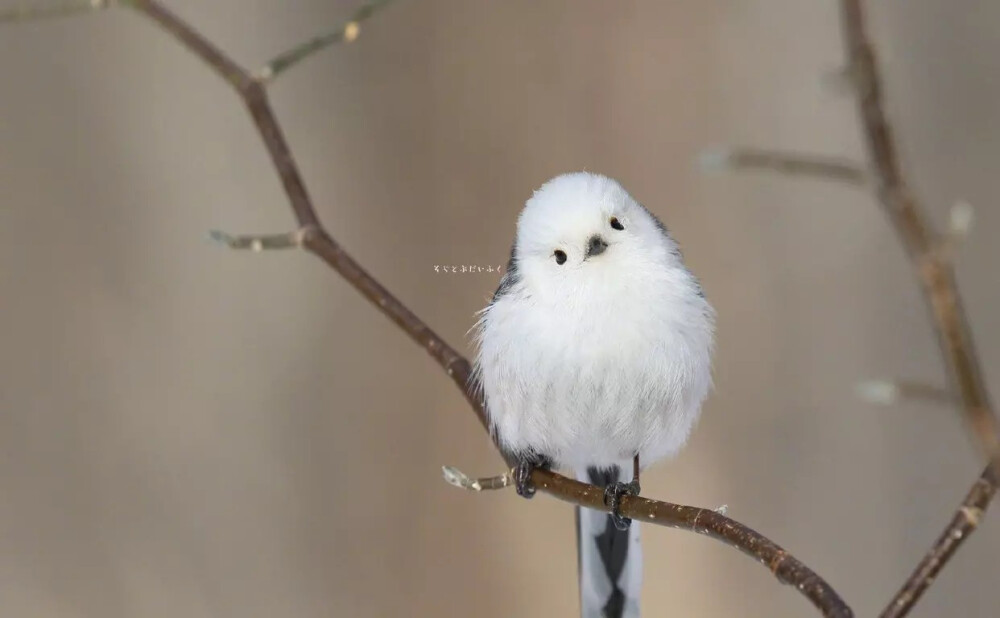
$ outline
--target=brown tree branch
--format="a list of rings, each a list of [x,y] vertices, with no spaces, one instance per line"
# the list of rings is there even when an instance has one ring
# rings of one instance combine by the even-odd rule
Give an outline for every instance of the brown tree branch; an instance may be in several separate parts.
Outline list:
[[[932,231],[904,177],[891,127],[885,114],[882,96],[883,87],[873,46],[868,35],[862,0],[840,0],[841,22],[847,53],[849,72],[855,79],[858,109],[877,185],[877,195],[894,226],[917,272],[939,341],[943,358],[961,402],[961,407],[989,462],[948,527],[885,610],[883,616],[900,617],[906,615],[967,536],[974,531],[979,520],[995,493],[1000,472],[1000,453],[997,422],[986,388],[948,253],[938,249],[947,244]]]
[[[983,473],[976,481],[947,527],[911,575],[881,614],[881,618],[900,618],[908,614],[912,608],[967,537],[975,531],[997,490],[997,479],[991,466],[987,466]]]
[[[264,249],[300,245],[323,260],[429,353],[462,391],[483,426],[489,427],[483,406],[470,381],[471,367],[468,361],[450,346],[372,276],[339,245],[321,224],[282,131],[267,99],[264,81],[271,75],[252,74],[216,48],[212,43],[156,0],[127,0],[126,4],[153,20],[230,84],[247,107],[276,169],[299,227],[295,233],[260,236],[233,236],[217,232],[215,239],[235,248]],[[714,511],[662,502],[641,497],[625,496],[620,505],[624,516],[663,526],[696,531],[731,545],[769,568],[780,582],[792,585],[811,601],[825,616],[845,618],[853,615],[848,606],[823,579],[778,545],[749,528]],[[546,470],[535,470],[531,479],[539,490],[563,501],[604,511],[603,489],[575,481]],[[308,45],[301,48],[307,56],[314,49]]]
[[[666,527],[696,532],[727,544],[749,556],[768,568],[781,583],[791,585],[808,598],[825,616],[850,617],[854,613],[832,588],[818,575],[776,543],[738,522],[714,510],[668,503],[637,496],[622,496],[621,513],[633,519]],[[546,470],[536,470],[531,478],[537,489],[564,501],[601,511],[609,511],[604,502],[604,489],[567,478]]]
[[[814,572],[772,541],[740,523],[725,516],[726,506],[714,510],[668,503],[639,496],[627,495],[622,498],[622,512],[629,511],[631,518],[671,528],[691,531],[711,537],[741,551],[768,568],[783,583],[795,586],[828,616],[852,616],[851,611]],[[606,511],[603,489],[564,477],[550,471],[542,470],[532,477],[538,489],[549,493],[558,499],[597,510]],[[474,479],[454,468],[445,467],[443,471],[446,481],[455,486],[472,491],[503,489],[512,485],[513,470],[499,476]]]

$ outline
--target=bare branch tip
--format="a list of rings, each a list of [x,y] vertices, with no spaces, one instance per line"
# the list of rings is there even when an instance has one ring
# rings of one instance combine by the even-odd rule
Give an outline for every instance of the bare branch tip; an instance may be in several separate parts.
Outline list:
[[[345,42],[350,43],[354,42],[360,34],[360,23],[352,20],[347,23],[344,28],[344,33],[343,35]]]
[[[870,380],[858,383],[855,388],[857,396],[862,400],[869,403],[886,406],[892,405],[898,402],[900,395],[900,390],[898,386],[894,381],[884,380]]]
[[[968,234],[972,227],[974,220],[974,208],[969,202],[962,200],[958,200],[952,206],[949,213],[949,235],[954,238],[963,238]]]
[[[698,155],[697,160],[698,167],[704,172],[719,172],[728,170],[732,167],[733,149],[728,147],[717,147],[704,150]]]
[[[261,252],[267,250],[272,250],[298,248],[302,246],[307,236],[314,230],[313,226],[305,226],[292,232],[286,233],[262,235],[233,235],[220,230],[210,230],[208,235],[210,241],[217,245],[237,250],[249,250],[255,252]]]
[[[233,248],[235,241],[235,237],[221,230],[209,230],[208,235],[208,240],[213,243],[221,247],[226,247]]]
[[[957,252],[965,238],[969,233],[972,227],[974,218],[974,209],[967,201],[956,201],[950,209],[947,231],[941,235],[932,251],[927,255],[930,259],[952,264],[956,257]]]
[[[451,485],[466,490],[479,492],[485,490],[495,490],[504,488],[510,485],[512,481],[510,475],[506,473],[497,476],[480,478],[472,478],[456,468],[451,466],[442,466],[442,473],[444,480]]]
[[[254,80],[261,84],[265,84],[274,78],[275,72],[273,67],[271,64],[267,64],[252,73],[252,76]]]
[[[468,488],[469,482],[470,481],[469,477],[455,467],[449,466],[442,466],[442,474],[445,481],[451,485],[461,488]]]
[[[19,7],[0,10],[0,23],[38,20],[43,19],[61,17],[81,13],[87,13],[110,8],[119,2],[115,0],[63,0],[62,2],[48,3],[36,5],[26,3]]]
[[[882,380],[863,381],[855,387],[859,398],[869,403],[886,406],[895,404],[905,400],[930,402],[939,404],[952,405],[958,403],[952,393],[945,388],[919,381],[898,379],[888,380]]]

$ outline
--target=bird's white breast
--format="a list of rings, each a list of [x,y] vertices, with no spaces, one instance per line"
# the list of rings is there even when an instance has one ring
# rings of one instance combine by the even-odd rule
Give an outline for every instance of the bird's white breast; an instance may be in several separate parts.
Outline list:
[[[685,443],[710,386],[711,311],[692,276],[682,267],[659,266],[623,276],[619,273],[590,278],[587,285],[550,294],[533,294],[515,287],[485,311],[480,326],[480,346],[477,369],[485,397],[487,411],[503,445],[514,452],[532,452],[550,457],[561,466],[608,466],[629,461],[638,452],[644,464],[674,453]]]

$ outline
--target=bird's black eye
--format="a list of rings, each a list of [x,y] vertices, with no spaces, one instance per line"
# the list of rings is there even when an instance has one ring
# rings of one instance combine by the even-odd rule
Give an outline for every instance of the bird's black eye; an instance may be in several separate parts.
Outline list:
[[[561,250],[555,250],[554,254],[557,264],[561,265],[566,262],[567,256],[565,252]]]
[[[620,221],[615,217],[610,218],[610,224],[613,229],[621,231],[624,230],[624,227]]]

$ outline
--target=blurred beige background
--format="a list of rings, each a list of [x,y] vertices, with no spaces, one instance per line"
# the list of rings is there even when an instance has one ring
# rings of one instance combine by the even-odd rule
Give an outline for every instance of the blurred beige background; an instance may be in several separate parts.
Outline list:
[[[72,617],[437,616],[564,616],[577,611],[572,509],[545,497],[526,503],[509,492],[472,496],[440,481],[442,463],[483,474],[499,471],[499,460],[456,389],[420,349],[314,258],[294,252],[253,255],[223,251],[205,242],[206,230],[281,231],[292,225],[284,195],[246,114],[224,84],[151,24],[122,9],[84,18],[0,27],[0,615]],[[828,91],[820,76],[842,60],[835,3],[791,0],[664,2],[405,0],[365,25],[359,42],[313,57],[275,84],[272,98],[323,219],[346,247],[449,341],[468,351],[465,333],[497,282],[497,274],[439,274],[434,265],[504,262],[520,205],[537,185],[556,173],[585,168],[616,176],[671,227],[719,313],[717,389],[686,452],[646,476],[644,492],[676,502],[729,507],[730,515],[776,539],[827,578],[863,616],[881,608],[940,531],[981,467],[954,412],[917,402],[884,409],[857,401],[852,385],[867,377],[896,375],[942,383],[942,369],[917,288],[891,231],[870,197],[845,187],[770,176],[700,174],[693,162],[702,147],[730,142],[862,156],[852,101]],[[989,382],[1000,389],[1000,299],[996,161],[1000,155],[999,3],[896,0],[869,3],[906,167],[937,222],[957,197],[977,205],[976,227],[961,252],[960,279]],[[684,532],[647,528],[645,605],[648,616],[799,616],[813,608],[757,564],[721,544]],[[350,15],[352,1],[172,0],[167,3],[248,66]],[[1000,563],[1000,525],[994,512],[940,578],[914,615],[994,616]]]

